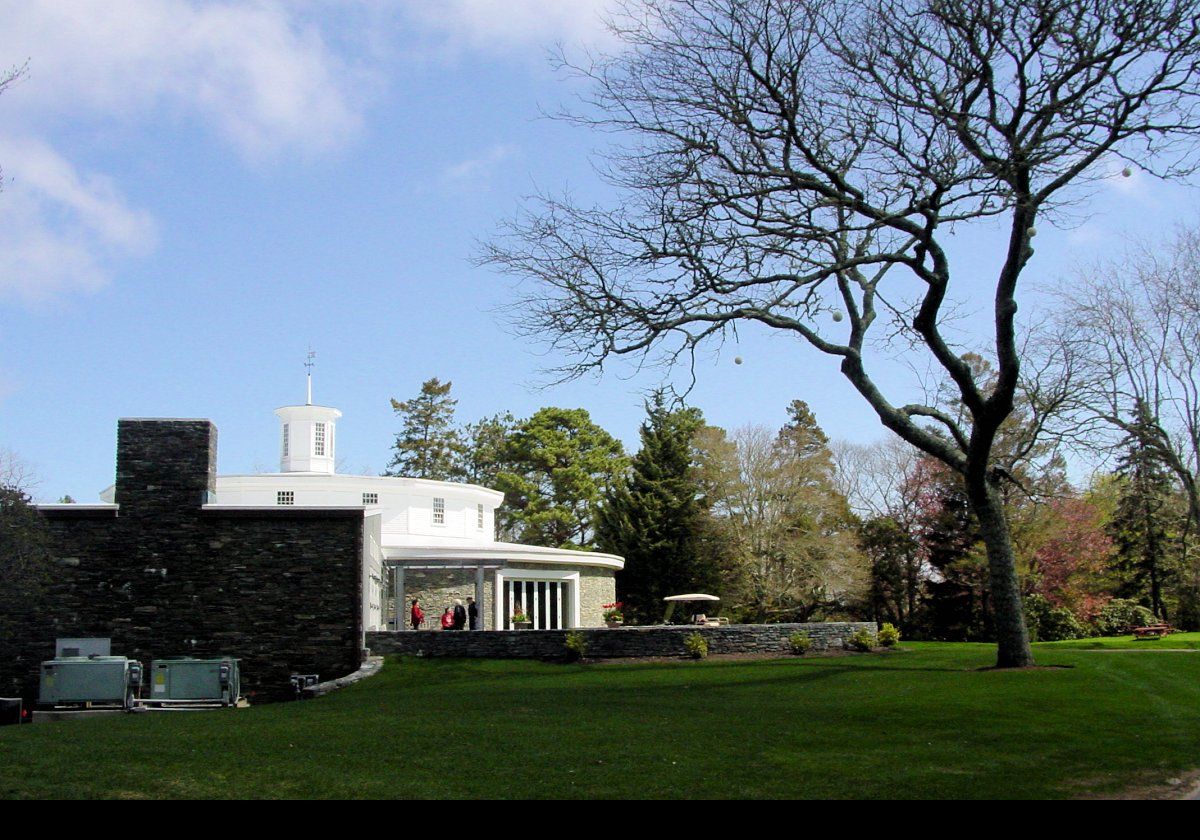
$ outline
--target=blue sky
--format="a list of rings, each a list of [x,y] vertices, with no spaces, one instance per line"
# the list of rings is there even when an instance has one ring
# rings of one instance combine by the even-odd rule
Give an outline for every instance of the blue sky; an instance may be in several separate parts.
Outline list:
[[[431,376],[452,380],[462,422],[508,409],[524,417],[545,404],[587,408],[599,423],[635,448],[644,393],[663,380],[686,383],[684,373],[615,368],[602,377],[541,389],[549,359],[507,331],[495,310],[512,296],[512,281],[471,263],[477,245],[534,190],[570,188],[579,197],[612,200],[588,164],[603,139],[540,115],[570,101],[576,89],[546,61],[552,45],[612,47],[600,22],[603,0],[456,0],[368,3],[33,2],[1,0],[0,68],[28,63],[27,75],[0,98],[0,446],[16,452],[39,477],[36,496],[94,501],[113,476],[116,419],[128,416],[209,417],[219,425],[221,472],[276,468],[276,406],[303,401],[305,353],[316,350],[315,400],[343,409],[337,453],[347,472],[380,472],[397,425],[388,398],[408,398]],[[691,400],[717,425],[782,424],[790,399],[806,399],[832,437],[867,442],[883,436],[874,417],[828,361],[790,339],[751,328],[734,345],[701,359]],[[1195,192],[1135,174],[1103,183],[1070,227],[1041,229],[1030,280],[1051,285],[1083,261],[1116,252],[1127,235],[1154,235],[1194,217]],[[985,310],[996,239],[984,230],[961,232],[956,252],[965,341]],[[898,387],[910,377],[893,365],[886,378]]]

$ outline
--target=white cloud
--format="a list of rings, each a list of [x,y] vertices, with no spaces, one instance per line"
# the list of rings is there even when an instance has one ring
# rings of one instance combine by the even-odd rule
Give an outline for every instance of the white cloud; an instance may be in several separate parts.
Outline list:
[[[514,156],[517,151],[517,146],[510,144],[501,144],[492,147],[480,156],[464,160],[449,167],[445,171],[445,177],[451,181],[477,180],[488,176],[497,164]]]
[[[15,108],[35,118],[44,115],[142,120],[160,107],[211,126],[246,157],[259,158],[284,152],[318,153],[341,144],[360,124],[357,92],[365,76],[342,61],[326,45],[318,29],[289,15],[288,7],[262,4],[197,3],[186,0],[140,0],[136,3],[0,0],[5,29],[5,55],[29,59],[29,79],[6,95],[5,109]]]
[[[492,53],[549,46],[556,40],[593,45],[609,44],[611,37],[602,22],[606,11],[614,6],[613,0],[437,0],[407,0],[405,10],[411,20],[426,29],[437,33],[457,47]]]
[[[107,177],[91,173],[82,173],[41,140],[0,136],[0,160],[4,161],[5,182],[0,197],[0,297],[38,303],[70,289],[93,289],[106,283],[107,273],[103,263],[113,255],[142,254],[154,247],[155,227],[149,214],[130,208]]]
[[[129,206],[109,179],[81,171],[51,146],[58,132],[104,131],[108,127],[151,132],[165,120],[197,124],[246,159],[260,163],[316,155],[344,145],[360,127],[362,105],[374,82],[369,74],[341,59],[326,43],[319,28],[300,19],[304,5],[154,0],[118,3],[83,0],[0,0],[0,17],[4,22],[4,62],[19,64],[28,59],[28,73],[0,97],[0,126],[21,125],[25,139],[0,138],[0,162],[6,182],[0,196],[0,297],[42,301],[64,291],[95,288],[107,281],[107,264],[115,258],[144,253],[154,246],[154,224],[147,212]]]

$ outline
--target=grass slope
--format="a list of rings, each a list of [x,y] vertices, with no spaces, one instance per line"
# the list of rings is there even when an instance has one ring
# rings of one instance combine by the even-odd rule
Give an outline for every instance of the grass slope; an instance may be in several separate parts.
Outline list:
[[[981,670],[994,660],[993,646],[923,643],[892,654],[829,658],[563,666],[536,662],[403,660],[391,663],[377,677],[317,701],[224,712],[151,714],[0,729],[0,797],[962,797],[1057,797],[1115,790],[1133,783],[1157,782],[1200,763],[1200,655],[1171,653],[1113,654],[1039,645],[1040,662],[1071,667],[1010,672]]]

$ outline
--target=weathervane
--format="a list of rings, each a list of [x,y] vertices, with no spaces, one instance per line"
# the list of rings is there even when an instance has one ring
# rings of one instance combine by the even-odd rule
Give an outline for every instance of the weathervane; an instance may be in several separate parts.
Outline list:
[[[312,405],[312,369],[315,363],[315,352],[310,347],[308,351],[306,360],[304,364],[307,370],[307,405]]]

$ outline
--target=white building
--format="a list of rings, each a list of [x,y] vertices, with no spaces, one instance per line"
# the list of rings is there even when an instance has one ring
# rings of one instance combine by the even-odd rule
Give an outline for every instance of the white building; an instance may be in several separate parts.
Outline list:
[[[478,485],[407,478],[336,474],[337,409],[308,403],[279,408],[280,471],[276,473],[217,476],[215,496],[205,508],[259,508],[278,505],[293,508],[364,508],[363,628],[368,631],[407,627],[412,599],[418,600],[427,618],[422,629],[437,629],[444,608],[473,597],[479,606],[480,629],[511,629],[513,612],[524,609],[535,629],[603,626],[602,605],[616,600],[614,574],[623,567],[623,558],[608,554],[536,547],[496,541],[495,516],[504,494]],[[101,494],[106,502],[113,502],[113,487]]]

